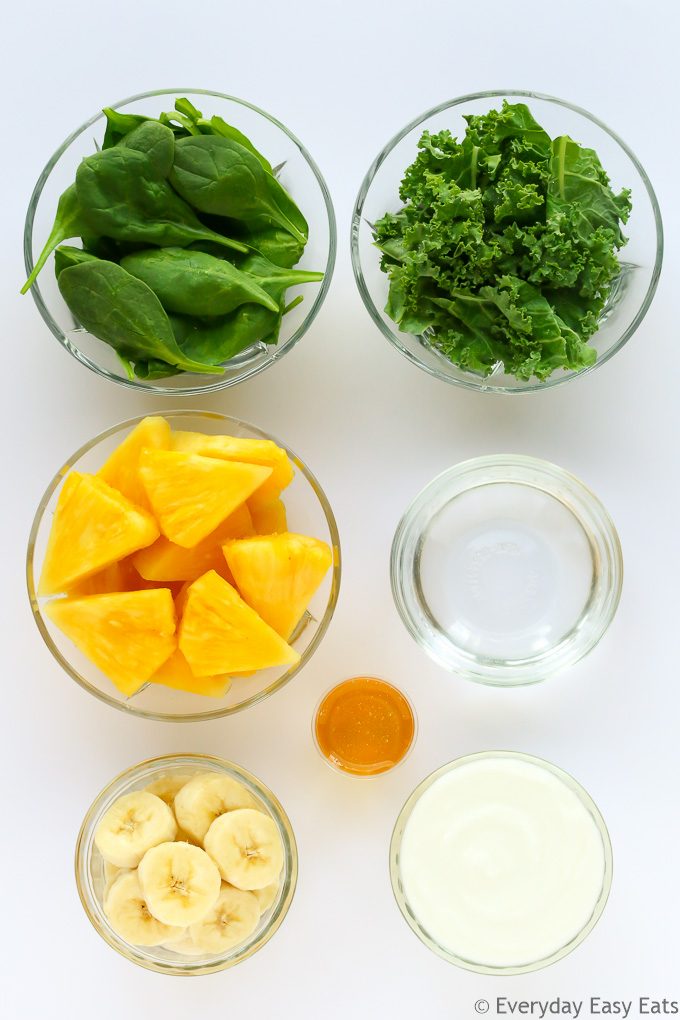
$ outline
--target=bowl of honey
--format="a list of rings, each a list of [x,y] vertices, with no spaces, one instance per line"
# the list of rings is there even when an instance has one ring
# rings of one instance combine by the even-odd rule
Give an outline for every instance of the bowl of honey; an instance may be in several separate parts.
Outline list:
[[[373,676],[359,676],[346,679],[326,690],[317,704],[313,717],[312,732],[315,745],[320,755],[329,766],[343,775],[358,778],[373,778],[391,771],[403,763],[415,744],[418,729],[416,712],[410,699],[385,679]]]

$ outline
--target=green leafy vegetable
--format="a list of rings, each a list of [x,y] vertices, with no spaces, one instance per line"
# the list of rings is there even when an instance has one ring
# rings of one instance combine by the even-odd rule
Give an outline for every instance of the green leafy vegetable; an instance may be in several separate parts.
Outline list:
[[[276,179],[270,163],[239,130],[218,117],[207,118],[186,98],[179,98],[173,111],[154,118],[107,109],[103,148],[80,162],[74,183],[62,194],[50,237],[23,291],[28,289],[52,252],[59,289],[77,323],[111,346],[130,379],[155,380],[183,372],[222,373],[221,364],[255,344],[276,344],[283,315],[303,299],[300,295],[286,305],[286,288],[323,279],[322,274],[292,269],[304,252],[309,229],[303,213]],[[184,179],[187,201],[171,186],[178,175]],[[61,243],[79,236],[83,248]]]
[[[172,167],[174,155],[174,134],[170,129],[156,121],[148,120],[136,127],[119,142],[119,146],[129,148],[146,154],[156,170],[162,177],[166,178]]]
[[[597,352],[586,343],[594,333],[610,287],[620,268],[616,252],[626,241],[620,226],[627,221],[631,206],[628,190],[616,196],[594,150],[583,148],[566,136],[551,140],[524,104],[505,104],[501,110],[467,118],[466,136],[459,142],[447,131],[420,137],[418,157],[406,172],[399,191],[404,207],[396,213],[388,213],[375,224],[375,241],[382,254],[381,266],[391,279],[386,312],[405,332],[429,334],[427,341],[458,366],[488,375],[499,362],[518,379],[545,379],[557,368],[578,369],[595,363]]]
[[[222,370],[190,360],[178,347],[168,318],[155,294],[141,281],[127,273],[120,265],[100,260],[88,260],[62,270],[58,278],[59,289],[77,320],[89,331],[112,346],[128,363],[139,360],[158,359],[185,371],[218,373]]]
[[[124,257],[120,263],[129,273],[142,280],[153,290],[167,311],[196,316],[219,316],[228,314],[245,302],[255,302],[277,313],[278,304],[256,281],[252,275],[237,268],[229,262],[205,253],[174,248],[166,248],[159,250],[148,250]]]
[[[245,251],[245,245],[210,230],[203,226],[191,208],[176,194],[145,153],[128,148],[116,146],[85,158],[78,168],[76,175],[76,192],[78,201],[86,216],[88,224],[98,233],[118,240],[140,242],[156,245],[185,245],[197,240],[205,239],[239,251]]]
[[[304,244],[307,238],[279,207],[276,197],[283,189],[264,169],[256,156],[233,139],[210,135],[199,135],[180,139],[176,142],[174,166],[170,176],[170,182],[180,196],[201,212],[247,221],[263,217],[268,225],[278,226],[291,233],[295,239]]]
[[[51,232],[40,256],[31,274],[22,288],[21,293],[24,294],[29,290],[52,251],[63,241],[83,234],[87,229],[87,224],[77,197],[75,183],[66,189],[59,199],[56,216]]]

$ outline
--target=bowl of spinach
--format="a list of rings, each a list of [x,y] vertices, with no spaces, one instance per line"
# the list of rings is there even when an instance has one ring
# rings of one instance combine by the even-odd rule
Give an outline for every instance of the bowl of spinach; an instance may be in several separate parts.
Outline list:
[[[75,358],[98,374],[127,387],[175,395],[215,391],[252,377],[279,359],[301,339],[319,311],[330,285],[336,250],[335,216],[326,183],[308,151],[282,123],[246,101],[210,91],[186,89],[147,92],[102,109],[68,137],[43,170],[29,203],[24,238],[26,283],[48,328]]]
[[[361,185],[352,220],[352,261],[357,285],[369,314],[385,336],[410,361],[437,378],[474,390],[515,393],[546,389],[592,371],[616,354],[638,328],[655,293],[662,262],[663,234],[658,202],[646,173],[628,146],[596,117],[567,102],[533,92],[499,91],[466,96],[441,104],[408,124],[380,152]]]

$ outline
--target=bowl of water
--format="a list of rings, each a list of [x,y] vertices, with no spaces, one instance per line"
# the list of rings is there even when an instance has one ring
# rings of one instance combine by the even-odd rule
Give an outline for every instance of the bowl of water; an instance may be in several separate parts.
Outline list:
[[[497,686],[528,685],[565,671],[593,649],[605,633],[617,609],[623,580],[622,554],[615,526],[601,502],[582,482],[558,466],[531,457],[502,455],[469,460],[444,472],[427,485],[406,510],[394,536],[391,558],[391,581],[395,602],[404,624],[421,647],[441,666],[470,680]]]

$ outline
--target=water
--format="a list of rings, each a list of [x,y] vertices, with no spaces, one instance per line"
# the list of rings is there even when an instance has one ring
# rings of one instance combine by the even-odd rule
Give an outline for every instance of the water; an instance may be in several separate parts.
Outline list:
[[[584,529],[566,505],[540,489],[518,483],[492,483],[468,491],[449,502],[433,520],[422,545],[419,567],[424,608],[459,647],[477,655],[502,659],[516,659],[540,654],[555,646],[577,624],[588,602],[593,578],[592,552]]]

